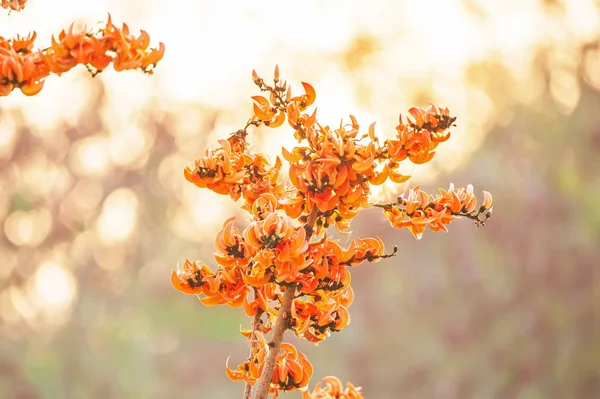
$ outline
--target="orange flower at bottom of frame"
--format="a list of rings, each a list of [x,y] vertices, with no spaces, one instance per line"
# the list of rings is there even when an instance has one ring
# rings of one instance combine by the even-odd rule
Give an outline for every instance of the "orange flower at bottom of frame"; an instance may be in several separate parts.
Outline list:
[[[304,392],[302,398],[303,399],[364,399],[360,392],[361,388],[355,387],[350,383],[347,383],[347,388],[343,389],[342,385],[339,379],[333,376],[329,376],[324,378],[316,384],[315,389],[311,392]],[[325,383],[323,387],[321,387],[321,383]]]
[[[23,9],[27,0],[3,0],[0,2],[0,6],[3,8],[10,9],[10,10],[19,11]]]
[[[277,398],[279,390],[287,391],[296,390],[303,392],[308,388],[308,384],[312,374],[312,366],[304,354],[296,349],[292,344],[286,343],[282,343],[280,352],[277,359],[269,391],[274,393],[274,398]],[[252,350],[252,358],[241,364],[235,369],[226,368],[226,372],[229,378],[234,381],[238,381],[243,380],[249,384],[254,385],[260,377],[262,373],[265,360],[270,349],[262,333],[257,331]]]

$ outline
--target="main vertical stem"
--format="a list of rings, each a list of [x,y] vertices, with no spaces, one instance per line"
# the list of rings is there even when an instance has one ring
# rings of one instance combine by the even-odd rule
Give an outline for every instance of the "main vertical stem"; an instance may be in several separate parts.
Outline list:
[[[287,286],[282,299],[281,304],[275,325],[273,328],[271,341],[269,344],[270,350],[265,361],[261,376],[257,383],[254,399],[267,399],[269,387],[272,380],[274,370],[280,350],[280,346],[283,339],[283,336],[288,327],[288,320],[292,303],[297,289],[297,284]],[[304,227],[306,231],[306,240],[309,241],[312,235],[315,222],[317,218],[317,210],[316,205],[310,214]]]
[[[272,332],[272,338],[269,344],[270,349],[264,364],[264,367],[260,378],[258,381],[254,399],[267,399],[268,391],[272,378],[284,333],[288,327],[288,319],[292,302],[294,298],[297,284],[294,285],[286,287],[281,303],[278,316]]]

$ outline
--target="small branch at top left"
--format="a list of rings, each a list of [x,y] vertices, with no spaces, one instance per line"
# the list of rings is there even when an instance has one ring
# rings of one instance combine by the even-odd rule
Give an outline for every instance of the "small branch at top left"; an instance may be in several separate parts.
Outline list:
[[[52,35],[51,46],[43,49],[35,48],[34,44],[37,34],[33,32],[25,37],[18,36],[8,39],[0,36],[0,96],[6,96],[16,89],[20,89],[23,94],[31,96],[40,92],[47,77],[52,73],[59,76],[80,64],[84,65],[93,76],[101,72],[111,64],[116,71],[138,69],[151,75],[156,65],[164,57],[165,45],[160,42],[157,48],[150,48],[150,35],[142,29],[139,36],[130,35],[129,27],[124,23],[120,29],[113,24],[109,14],[108,21],[100,29],[75,31],[72,23],[68,30],[62,30],[56,38]],[[16,2],[2,1],[2,7],[13,7]]]

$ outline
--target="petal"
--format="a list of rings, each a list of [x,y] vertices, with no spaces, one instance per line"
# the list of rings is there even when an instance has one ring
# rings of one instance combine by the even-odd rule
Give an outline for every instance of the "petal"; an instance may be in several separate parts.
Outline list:
[[[309,106],[313,104],[316,98],[316,93],[314,89],[310,84],[303,82],[301,82],[303,86],[306,93],[306,106]]]

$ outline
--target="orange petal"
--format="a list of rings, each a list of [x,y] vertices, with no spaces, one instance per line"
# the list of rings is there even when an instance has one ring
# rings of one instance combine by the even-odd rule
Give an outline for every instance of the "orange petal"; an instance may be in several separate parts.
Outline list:
[[[219,296],[214,296],[216,297],[211,297],[199,298],[200,301],[206,306],[211,306],[220,305],[226,303],[226,302],[223,298]]]
[[[255,103],[254,105],[253,103],[253,110],[255,115],[260,119],[264,121],[269,120],[273,117],[272,116],[269,112],[265,111],[262,107]]]
[[[415,121],[415,125],[419,128],[420,128],[424,125],[423,111],[422,109],[415,107],[411,107],[408,112],[414,117]]]
[[[291,163],[297,162],[301,160],[302,158],[302,154],[298,151],[293,150],[292,152],[288,151],[286,148],[282,147],[282,155],[285,160]]]
[[[259,104],[260,106],[265,107],[270,107],[271,104],[270,104],[269,100],[262,96],[252,96],[251,98]]]
[[[389,170],[387,166],[385,166],[381,172],[375,174],[369,178],[369,183],[373,185],[380,185],[384,183],[387,179],[389,175]]]
[[[393,169],[388,168],[389,178],[391,181],[398,184],[403,183],[410,179],[411,175],[404,175],[400,173]]]
[[[44,86],[44,82],[43,80],[36,83],[30,83],[23,86],[21,88],[22,93],[27,96],[32,96],[39,93],[43,87]]]
[[[280,111],[281,112],[278,112],[275,118],[267,123],[264,124],[268,126],[268,127],[275,128],[279,127],[284,123],[285,119],[285,113]]]
[[[487,192],[488,191],[483,191],[484,196],[484,200],[482,206],[487,209],[491,207],[492,203],[492,197],[491,193]]]
[[[303,82],[301,82],[303,86],[306,93],[306,98],[307,100],[305,106],[309,106],[313,104],[316,98],[316,93],[314,89],[310,84]]]

